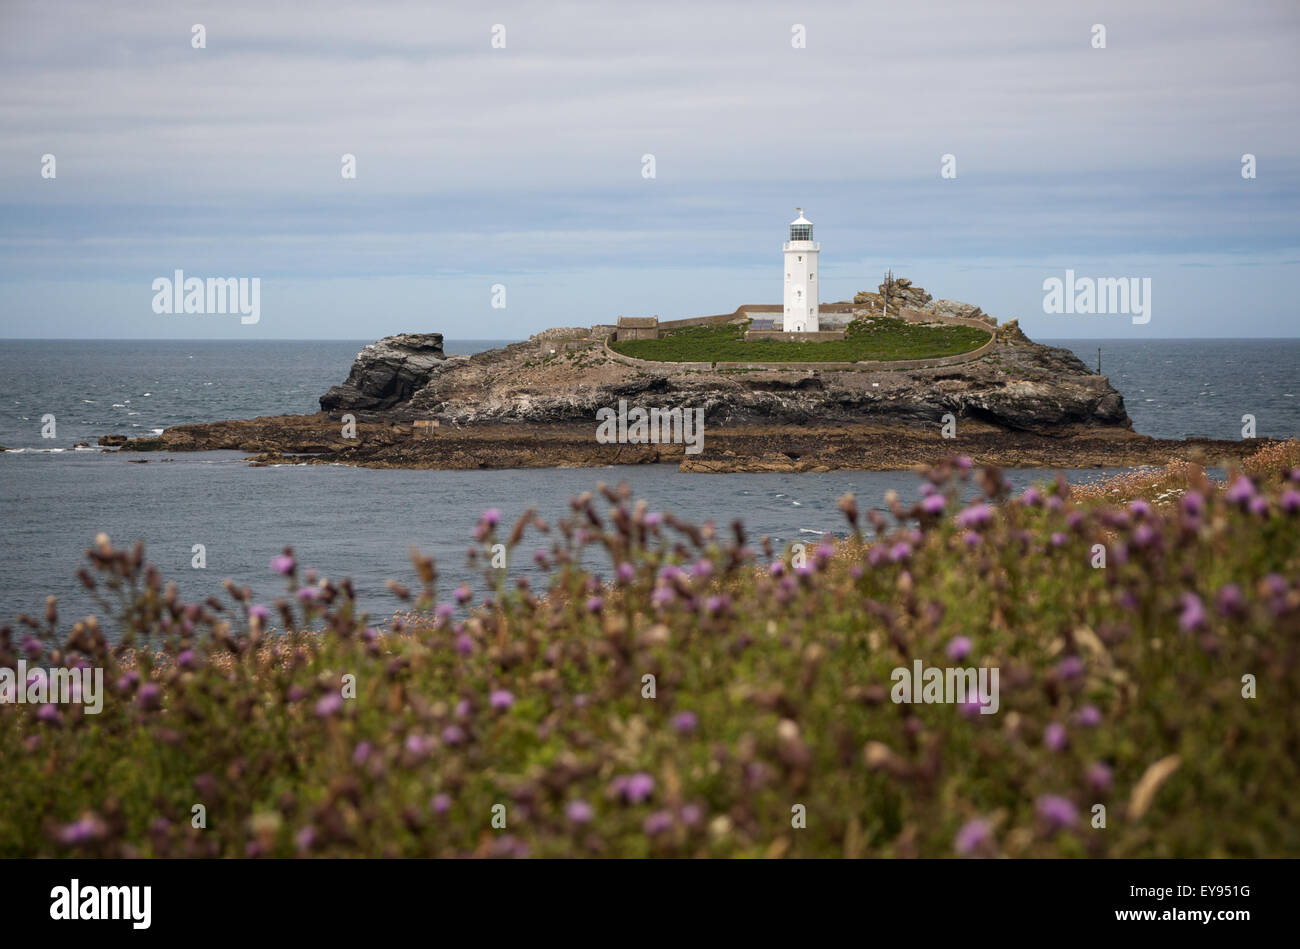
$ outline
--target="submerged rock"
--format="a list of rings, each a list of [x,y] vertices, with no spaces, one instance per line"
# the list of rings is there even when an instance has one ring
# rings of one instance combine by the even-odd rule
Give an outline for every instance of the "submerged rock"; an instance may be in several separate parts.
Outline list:
[[[401,334],[384,338],[367,346],[357,355],[347,379],[342,385],[332,387],[319,401],[323,411],[355,411],[372,412],[383,411],[410,400],[413,395],[427,384],[432,376],[447,360],[442,347],[444,335],[437,333],[423,334]]]

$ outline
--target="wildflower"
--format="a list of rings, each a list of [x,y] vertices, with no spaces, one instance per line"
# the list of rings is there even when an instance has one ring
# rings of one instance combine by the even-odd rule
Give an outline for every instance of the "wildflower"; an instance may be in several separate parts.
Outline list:
[[[1086,779],[1089,786],[1096,791],[1105,791],[1109,789],[1113,781],[1113,773],[1107,765],[1101,762],[1093,762],[1086,770]]]
[[[1083,513],[1077,510],[1072,510],[1066,514],[1066,522],[1069,529],[1077,531],[1084,525],[1086,519]]]
[[[461,633],[456,640],[456,649],[457,653],[463,656],[469,655],[473,651],[474,645],[472,638],[466,633]]]
[[[161,704],[161,688],[155,683],[149,682],[141,687],[137,696],[137,701],[141,708],[148,710],[157,709]]]
[[[500,710],[505,710],[510,708],[514,703],[515,699],[513,695],[509,690],[499,689],[493,691],[489,697],[489,704],[493,709]]]
[[[430,804],[430,808],[432,812],[438,815],[443,815],[449,810],[451,802],[450,797],[444,793],[439,793],[432,798]]]
[[[1152,545],[1156,540],[1158,536],[1154,528],[1149,523],[1140,523],[1133,534],[1133,540],[1135,545],[1139,547],[1147,547]]]
[[[301,852],[306,852],[310,851],[316,840],[316,831],[311,825],[307,825],[299,830],[295,838],[296,847]]]
[[[971,639],[965,636],[960,636],[952,638],[946,648],[946,653],[949,658],[955,661],[960,661],[966,658],[970,653],[973,645]]]
[[[309,604],[317,599],[318,591],[311,587],[303,587],[297,591],[296,597],[305,604]]]
[[[44,704],[39,707],[36,714],[36,718],[40,721],[51,724],[58,724],[61,720],[61,716],[58,707],[53,704]]]
[[[959,527],[968,528],[975,528],[987,525],[992,519],[992,513],[988,506],[981,502],[977,502],[964,510],[957,515],[956,522]]]
[[[702,808],[696,804],[691,803],[683,805],[679,812],[679,818],[683,824],[689,827],[697,825],[701,820],[703,816]]]
[[[452,724],[443,729],[441,736],[443,743],[452,746],[460,744],[464,741],[466,736],[464,731],[460,726]],[[408,739],[408,749],[410,744],[410,739]]]
[[[372,745],[367,741],[360,741],[354,750],[352,758],[354,764],[359,766],[365,763],[372,751]]]
[[[1191,632],[1201,628],[1205,625],[1206,616],[1202,601],[1194,593],[1184,592],[1181,597],[1182,611],[1179,620],[1180,627],[1185,631]]]
[[[1068,655],[1063,658],[1058,665],[1058,672],[1062,679],[1069,680],[1077,678],[1083,674],[1085,667],[1083,660],[1078,655]]]
[[[643,831],[648,836],[655,836],[671,829],[673,822],[671,813],[664,811],[657,811],[647,816],[643,824]]]
[[[1138,499],[1133,501],[1129,505],[1129,509],[1133,514],[1136,519],[1141,519],[1151,514],[1151,506],[1144,500]]]
[[[1224,496],[1229,503],[1243,505],[1250,501],[1255,495],[1254,485],[1249,478],[1239,475],[1228,488]]]
[[[629,584],[635,579],[635,569],[631,563],[627,562],[621,562],[616,569],[616,574],[620,582],[624,584]]]
[[[468,585],[469,584],[462,583],[455,592],[455,596],[458,602],[463,605],[472,597],[472,593]]]
[[[499,523],[501,512],[496,508],[488,508],[483,513],[480,521],[490,527],[494,527]]]
[[[1037,506],[1041,501],[1041,493],[1034,487],[1029,487],[1022,495],[1020,499],[1021,503],[1026,506]]]
[[[1076,806],[1069,799],[1056,795],[1042,795],[1037,799],[1036,810],[1040,817],[1044,819],[1053,830],[1061,829],[1071,826],[1076,822],[1078,815]]]
[[[890,550],[889,556],[891,561],[896,563],[906,561],[912,554],[913,550],[911,545],[904,541],[895,544]]]
[[[610,788],[618,796],[628,803],[636,804],[648,799],[653,792],[655,782],[652,776],[644,772],[639,772],[634,774],[616,777],[611,783]]]
[[[982,539],[980,535],[973,531],[967,530],[963,535],[963,540],[967,547],[974,547],[981,543]]]
[[[585,824],[590,822],[594,814],[593,808],[587,802],[580,800],[576,800],[568,803],[565,809],[566,816],[572,823],[580,825]]]
[[[690,733],[696,728],[698,721],[697,717],[693,712],[687,711],[683,711],[674,716],[671,722],[673,728],[677,731],[683,733]]]
[[[1095,705],[1088,704],[1084,706],[1076,713],[1075,720],[1078,725],[1086,727],[1095,727],[1100,725],[1102,717],[1100,712]]]
[[[1200,493],[1193,491],[1189,491],[1182,497],[1182,506],[1184,513],[1192,517],[1199,517],[1204,508],[1204,497]]]
[[[984,850],[991,842],[991,825],[983,819],[973,819],[964,824],[959,830],[954,840],[954,848],[958,854],[965,856]]]
[[[645,526],[650,528],[657,527],[662,521],[662,514],[659,512],[650,512],[645,517],[644,522]]]
[[[1300,492],[1288,487],[1282,494],[1280,502],[1281,508],[1286,514],[1291,515],[1300,512]]]
[[[290,575],[295,569],[296,563],[293,557],[283,553],[272,558],[270,562],[270,569],[275,572],[284,575]]]
[[[1053,532],[1050,537],[1050,541],[1052,545],[1057,547],[1062,546],[1066,543],[1068,539],[1067,535],[1061,532]]]
[[[1241,616],[1244,612],[1244,601],[1240,588],[1235,584],[1229,583],[1220,588],[1216,597],[1216,603],[1219,613],[1226,617]]]
[[[1068,736],[1065,726],[1060,723],[1054,722],[1047,725],[1044,731],[1044,745],[1053,752],[1063,751],[1068,745]]]
[[[729,609],[731,601],[729,596],[724,594],[720,595],[710,596],[706,602],[706,610],[711,615],[717,616],[725,613]]]
[[[259,604],[255,604],[249,608],[249,617],[263,622],[269,619],[270,613],[269,609],[265,605]]]
[[[1269,511],[1269,504],[1267,498],[1262,495],[1256,495],[1248,502],[1248,508],[1252,514],[1263,517],[1268,515]]]
[[[331,692],[317,701],[315,708],[315,713],[318,718],[328,718],[333,716],[342,710],[343,704],[343,700],[340,694],[335,692]]]
[[[713,572],[713,565],[708,559],[701,559],[691,566],[691,575],[695,580],[704,579],[710,576]]]
[[[922,502],[922,509],[926,514],[933,515],[938,515],[943,512],[946,504],[946,499],[941,495],[936,493],[928,496]]]
[[[59,834],[59,838],[62,843],[73,845],[83,844],[102,838],[107,833],[107,828],[103,821],[92,813],[87,813],[75,821],[61,828]]]
[[[195,658],[193,650],[187,649],[182,651],[177,655],[176,662],[178,667],[183,668],[193,668]]]

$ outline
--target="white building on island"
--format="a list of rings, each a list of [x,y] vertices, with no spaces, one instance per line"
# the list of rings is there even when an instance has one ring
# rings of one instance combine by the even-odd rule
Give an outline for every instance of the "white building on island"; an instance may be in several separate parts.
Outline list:
[[[819,332],[817,266],[820,245],[813,241],[813,224],[804,217],[802,208],[797,208],[798,218],[790,224],[790,239],[783,244],[785,271],[783,303],[783,332]]]

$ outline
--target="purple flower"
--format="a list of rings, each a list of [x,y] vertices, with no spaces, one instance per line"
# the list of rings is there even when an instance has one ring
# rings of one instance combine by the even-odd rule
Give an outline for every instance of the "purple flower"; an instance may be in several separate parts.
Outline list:
[[[455,592],[455,596],[458,602],[462,604],[466,603],[472,596],[472,592],[467,584],[462,583]]]
[[[457,725],[453,724],[444,728],[441,734],[441,737],[444,744],[453,746],[462,743],[466,738],[464,730]],[[410,740],[408,738],[408,746]]]
[[[1156,541],[1158,535],[1154,528],[1148,523],[1140,523],[1134,531],[1133,538],[1134,544],[1139,547],[1147,547]]]
[[[1070,827],[1076,822],[1078,815],[1076,806],[1069,799],[1056,795],[1042,795],[1037,799],[1036,806],[1037,813],[1054,830]]]
[[[1020,499],[1021,503],[1027,506],[1037,506],[1041,501],[1041,493],[1034,487],[1029,487],[1022,495]]]
[[[990,824],[982,819],[973,819],[964,824],[959,830],[954,840],[954,847],[957,853],[964,856],[968,856],[984,849],[991,843],[992,831]]]
[[[1244,504],[1254,497],[1255,491],[1253,483],[1247,477],[1239,475],[1228,488],[1225,494],[1225,498],[1229,503],[1238,504]]]
[[[1181,595],[1182,611],[1179,620],[1179,624],[1182,629],[1189,632],[1197,630],[1204,626],[1206,619],[1205,611],[1201,599],[1193,593],[1185,592]]]
[[[1061,532],[1053,532],[1050,537],[1050,541],[1052,545],[1057,547],[1062,546],[1066,543],[1068,539],[1067,535]]]
[[[616,777],[611,783],[611,789],[628,803],[636,804],[648,799],[653,792],[655,782],[652,776],[644,772],[639,772],[632,775]]]
[[[922,508],[925,513],[932,515],[937,515],[943,513],[946,503],[946,499],[941,495],[936,493],[928,496],[922,501]]]
[[[1044,745],[1053,752],[1063,751],[1068,745],[1068,735],[1064,725],[1056,721],[1047,725],[1044,731]]]
[[[1182,506],[1185,513],[1190,516],[1197,517],[1201,514],[1204,508],[1204,497],[1198,492],[1190,491],[1182,497]]]
[[[495,527],[499,521],[501,512],[495,508],[488,508],[483,512],[481,521],[490,527]]]
[[[1300,493],[1292,488],[1288,487],[1283,491],[1280,502],[1282,510],[1288,515],[1295,514],[1300,511]]]
[[[1141,519],[1151,514],[1151,506],[1144,500],[1138,499],[1133,501],[1129,505],[1129,509],[1136,519]]]
[[[730,607],[731,601],[729,596],[723,594],[711,596],[707,599],[705,606],[708,613],[715,616],[725,613]]]
[[[1217,594],[1216,603],[1219,613],[1225,617],[1238,616],[1244,613],[1244,600],[1240,589],[1237,585],[1229,583],[1220,588]]]
[[[1267,498],[1262,495],[1257,495],[1250,499],[1248,504],[1248,508],[1251,513],[1261,517],[1269,515],[1269,504]]]
[[[161,688],[155,683],[149,682],[141,687],[137,696],[137,700],[140,706],[145,709],[150,710],[158,708],[161,704]]]
[[[1093,762],[1086,770],[1086,777],[1088,785],[1096,791],[1107,791],[1113,782],[1113,775],[1111,770],[1106,764],[1099,762]]]
[[[1062,679],[1069,680],[1080,677],[1085,672],[1085,665],[1082,659],[1076,655],[1069,655],[1062,658],[1058,666],[1058,671]]]
[[[463,656],[468,655],[473,651],[474,644],[472,638],[466,633],[461,633],[456,640],[456,649],[457,653]]]
[[[297,591],[297,598],[304,603],[310,603],[317,598],[317,590],[311,587],[303,587]]]
[[[106,827],[102,821],[91,813],[61,828],[59,834],[60,841],[66,844],[73,845],[87,843],[102,837],[106,831]]]
[[[963,535],[963,540],[967,547],[972,547],[976,546],[982,542],[982,537],[977,533],[968,529]]]
[[[354,764],[360,766],[368,759],[372,751],[372,745],[367,741],[362,741],[357,744],[352,759]]]
[[[671,813],[664,811],[657,811],[647,816],[643,824],[644,833],[648,836],[655,836],[671,829],[673,822]]]
[[[983,502],[977,502],[964,510],[957,515],[956,522],[959,527],[968,528],[975,528],[988,524],[992,518],[992,512]]]
[[[619,581],[624,584],[629,584],[635,579],[635,569],[631,563],[627,562],[621,562],[615,571]]]
[[[255,604],[249,608],[249,614],[251,618],[255,618],[261,621],[266,621],[270,615],[270,611],[265,605],[259,604]]]
[[[703,816],[702,808],[696,804],[691,803],[683,806],[679,812],[679,816],[683,824],[689,827],[694,826],[699,823]]]
[[[53,704],[43,704],[37,711],[36,716],[38,720],[47,723],[55,724],[61,722],[61,716],[58,707]]]
[[[1083,513],[1077,510],[1072,510],[1066,514],[1066,522],[1068,527],[1072,530],[1079,530],[1084,524],[1086,519]]]
[[[316,840],[316,831],[312,826],[308,825],[300,829],[295,838],[297,849],[301,852],[305,852],[310,851]]]
[[[513,695],[510,691],[502,689],[492,691],[489,697],[489,704],[493,709],[500,710],[505,710],[510,708],[514,703],[515,699]]]
[[[191,668],[194,664],[195,657],[193,650],[187,649],[180,652],[177,656],[176,661],[179,668]]]
[[[592,596],[587,600],[586,607],[589,613],[597,614],[603,609],[603,601],[601,597],[597,596]]]
[[[683,711],[674,716],[671,722],[673,728],[677,731],[683,733],[690,733],[697,727],[698,721],[697,717],[693,712],[687,711]]]
[[[433,812],[438,815],[443,815],[449,810],[451,803],[450,797],[444,793],[440,793],[431,798],[430,807]]]
[[[889,553],[889,557],[891,561],[897,563],[907,560],[912,554],[913,550],[911,545],[904,541],[900,541],[892,546]]]
[[[270,562],[270,569],[275,572],[284,575],[289,575],[294,571],[296,564],[293,557],[285,554],[281,554],[272,558]]]
[[[580,825],[590,822],[594,813],[593,808],[587,802],[580,800],[576,800],[568,803],[565,809],[566,816],[572,823]]]
[[[1102,718],[1101,714],[1095,705],[1088,704],[1084,706],[1076,713],[1075,720],[1078,725],[1086,727],[1095,727],[1100,725]]]
[[[965,659],[970,653],[973,645],[971,639],[965,636],[960,636],[952,638],[946,648],[946,653],[949,658],[955,661],[960,661]]]
[[[340,694],[336,693],[329,693],[318,700],[315,707],[315,713],[317,717],[324,718],[332,717],[342,710],[343,704],[343,700]]]

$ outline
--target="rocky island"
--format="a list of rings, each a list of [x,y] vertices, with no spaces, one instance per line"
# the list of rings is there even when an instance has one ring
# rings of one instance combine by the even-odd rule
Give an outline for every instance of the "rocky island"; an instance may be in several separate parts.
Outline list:
[[[470,356],[445,354],[442,334],[400,334],[371,343],[358,354],[346,380],[321,396],[319,413],[176,426],[151,439],[102,438],[123,450],[236,450],[254,453],[251,463],[341,463],[367,466],[452,469],[676,463],[682,471],[711,472],[906,468],[960,452],[979,462],[1021,467],[1086,468],[1163,464],[1175,457],[1215,465],[1259,450],[1258,441],[1158,440],[1134,432],[1120,393],[1070,352],[1028,340],[1015,319],[1000,325],[974,305],[934,298],[902,279],[846,303],[823,305],[824,321],[840,318],[845,330],[798,335],[835,339],[774,343],[750,349],[748,340],[776,335],[753,329],[777,307],[743,306],[733,313],[664,323],[644,318],[589,328],[552,328],[521,342]],[[602,442],[596,438],[598,413],[622,405],[703,412],[705,434],[695,454],[679,443]],[[647,340],[669,341],[665,357],[649,360],[630,355]],[[726,354],[763,352],[763,360],[686,359],[694,350]],[[937,355],[930,358],[890,358],[891,352],[913,357],[929,332]],[[824,353],[876,353],[886,358],[826,359]],[[954,332],[980,344],[954,353]],[[770,361],[773,352],[790,353],[789,360]],[[901,339],[912,349],[889,349]]]

